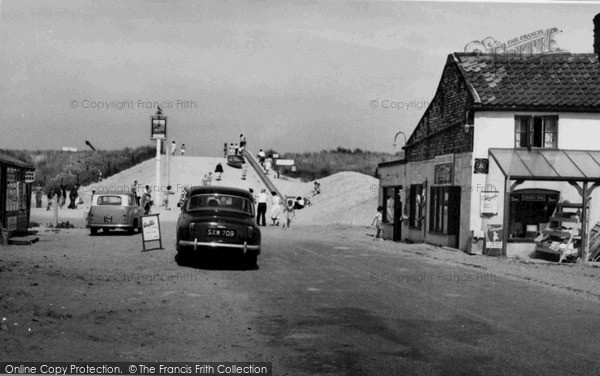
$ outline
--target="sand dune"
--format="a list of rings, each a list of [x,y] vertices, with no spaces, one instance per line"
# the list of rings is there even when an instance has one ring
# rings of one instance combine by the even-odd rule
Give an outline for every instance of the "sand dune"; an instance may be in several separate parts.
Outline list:
[[[270,179],[285,196],[310,196],[313,205],[297,211],[297,224],[341,224],[368,225],[376,212],[378,192],[378,179],[355,172],[341,172],[319,180],[321,184],[321,194],[312,197],[313,182],[304,183],[298,180],[284,177],[276,179],[271,172]],[[164,155],[161,162],[160,194],[157,187],[153,195],[155,203],[159,204],[167,185],[171,185],[175,192],[170,205],[173,210],[168,210],[155,206],[152,211],[161,213],[162,218],[176,218],[179,212],[175,205],[184,187],[191,185],[201,185],[204,175],[214,171],[217,163],[221,163],[224,170],[221,181],[212,180],[212,185],[237,187],[244,189],[252,188],[257,194],[264,185],[254,170],[248,165],[246,180],[242,180],[242,170],[229,167],[224,158],[183,156],[176,156],[169,159]],[[81,189],[81,195],[87,208],[92,188],[98,192],[109,191],[129,190],[136,179],[141,187],[146,185],[155,186],[155,160],[151,159],[99,182]],[[168,167],[170,163],[170,174]]]

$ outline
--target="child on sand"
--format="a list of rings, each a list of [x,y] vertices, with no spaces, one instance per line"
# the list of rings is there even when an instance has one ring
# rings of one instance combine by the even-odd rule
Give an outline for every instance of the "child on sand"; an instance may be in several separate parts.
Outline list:
[[[286,222],[284,224],[283,228],[286,229],[291,229],[291,224],[293,220],[294,218],[295,220],[295,205],[293,200],[288,200],[286,205],[284,205],[284,212],[285,210],[284,217]]]
[[[376,227],[376,234],[373,240],[377,240],[378,238],[381,242],[382,241],[384,240],[382,236],[383,235],[382,226],[382,221],[383,217],[382,215],[383,211],[383,207],[382,206],[378,206],[377,211],[377,213],[373,219],[372,224],[370,225],[375,225]]]

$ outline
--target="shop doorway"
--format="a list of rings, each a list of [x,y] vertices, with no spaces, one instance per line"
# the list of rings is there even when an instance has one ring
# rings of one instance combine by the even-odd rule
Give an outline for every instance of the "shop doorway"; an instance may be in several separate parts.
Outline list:
[[[394,241],[400,241],[402,238],[402,219],[403,201],[402,203],[403,190],[402,186],[397,186],[393,187],[386,187],[384,191],[384,201],[385,205],[384,214],[384,222],[391,223],[393,228],[392,239]]]

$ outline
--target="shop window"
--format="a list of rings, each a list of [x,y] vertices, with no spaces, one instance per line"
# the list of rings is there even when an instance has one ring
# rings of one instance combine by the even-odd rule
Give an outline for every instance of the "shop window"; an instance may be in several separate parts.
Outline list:
[[[515,147],[528,148],[534,147],[539,148],[557,148],[558,126],[558,116],[515,116]]]
[[[430,188],[430,208],[429,231],[450,235],[454,235],[458,233],[459,220],[460,214],[460,187],[448,186],[435,186]]]
[[[25,203],[23,199],[24,193],[24,183],[19,181],[21,173],[18,169],[12,168],[7,168],[7,176],[6,199],[6,211],[16,211],[21,210],[24,203],[26,209],[26,200]]]
[[[410,202],[409,223],[409,226],[417,229],[421,229],[421,225],[424,214],[425,199],[423,194],[424,192],[422,183],[415,185],[411,185],[410,188],[409,198]]]
[[[549,223],[549,219],[555,210],[559,197],[559,192],[550,190],[529,190],[520,190],[513,192],[510,196],[510,213],[509,234],[510,238],[517,239],[534,239],[538,234],[538,232],[543,230]]]

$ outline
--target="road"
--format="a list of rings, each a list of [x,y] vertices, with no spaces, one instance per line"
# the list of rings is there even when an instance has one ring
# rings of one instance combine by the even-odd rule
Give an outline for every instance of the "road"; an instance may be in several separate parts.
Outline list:
[[[41,233],[41,241],[33,246],[4,248],[0,257],[0,284],[4,286],[0,303],[7,325],[0,333],[2,347],[0,360],[41,361],[272,361],[275,375],[485,375],[524,374],[531,375],[600,374],[600,342],[594,329],[600,325],[598,302],[530,283],[499,277],[487,271],[440,262],[415,253],[398,251],[414,245],[370,241],[367,228],[305,227],[287,231],[269,226],[263,230],[263,253],[259,258],[259,269],[247,271],[225,261],[179,267],[174,261],[174,222],[161,223],[165,249],[142,252],[141,236],[117,233],[92,237],[82,228]]]

